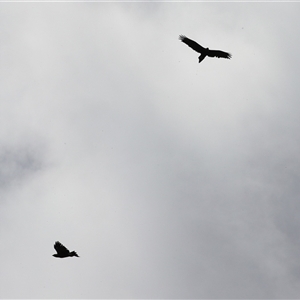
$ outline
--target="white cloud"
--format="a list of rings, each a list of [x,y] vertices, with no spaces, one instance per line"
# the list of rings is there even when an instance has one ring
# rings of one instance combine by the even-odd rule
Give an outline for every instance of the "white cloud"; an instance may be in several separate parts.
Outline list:
[[[293,25],[298,18],[294,4],[172,3],[36,3],[2,4],[0,36],[2,40],[1,52],[0,179],[10,184],[1,189],[1,245],[1,297],[98,298],[294,298],[300,292],[296,283],[299,277],[297,204],[298,154],[298,87],[295,76],[299,59],[295,58],[294,64],[285,56],[286,46],[298,48],[298,34]],[[206,58],[199,66],[196,53],[178,40],[178,34],[185,34],[207,47],[218,48],[232,53],[232,60]],[[51,257],[56,239],[77,252],[81,258],[59,260]]]

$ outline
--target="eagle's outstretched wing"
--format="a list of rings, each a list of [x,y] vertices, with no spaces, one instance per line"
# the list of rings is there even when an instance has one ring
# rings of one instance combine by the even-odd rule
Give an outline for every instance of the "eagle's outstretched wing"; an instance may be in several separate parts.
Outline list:
[[[201,53],[205,51],[206,49],[200,45],[196,42],[190,39],[183,35],[180,35],[179,38],[182,42],[186,44],[194,50],[199,53]]]
[[[70,251],[63,245],[58,241],[56,241],[54,245],[55,250],[56,250],[58,255],[67,256],[69,255]]]
[[[231,58],[231,54],[220,50],[208,50],[207,56],[212,57],[225,58],[229,59]]]

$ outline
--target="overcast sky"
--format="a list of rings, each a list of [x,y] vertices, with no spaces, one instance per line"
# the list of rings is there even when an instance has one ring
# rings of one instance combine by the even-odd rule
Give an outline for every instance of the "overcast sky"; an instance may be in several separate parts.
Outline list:
[[[0,298],[284,298],[300,298],[300,109],[299,60],[300,44],[299,23],[300,3],[8,3],[0,3],[0,10],[0,236]],[[198,54],[177,39],[181,33],[207,47],[231,52],[232,59],[207,58],[198,64]],[[57,240],[78,253],[80,258],[55,259],[53,244]]]

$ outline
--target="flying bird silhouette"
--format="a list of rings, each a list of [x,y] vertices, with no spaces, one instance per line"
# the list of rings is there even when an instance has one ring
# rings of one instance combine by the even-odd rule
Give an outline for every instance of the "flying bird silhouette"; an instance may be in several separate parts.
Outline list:
[[[53,256],[59,258],[72,257],[74,256],[79,257],[75,251],[70,252],[67,248],[58,241],[56,241],[54,245],[54,247],[57,253],[55,254],[53,254]]]
[[[199,64],[206,56],[211,57],[225,58],[229,59],[233,56],[230,53],[224,52],[220,50],[210,50],[209,48],[205,48],[200,45],[196,42],[190,39],[183,35],[180,35],[179,38],[182,42],[186,44],[190,47],[197,52],[201,54],[199,57]]]

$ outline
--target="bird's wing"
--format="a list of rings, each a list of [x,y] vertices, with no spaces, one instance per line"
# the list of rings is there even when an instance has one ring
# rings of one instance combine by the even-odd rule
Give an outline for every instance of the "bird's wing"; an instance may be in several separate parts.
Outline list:
[[[220,50],[209,50],[207,55],[211,57],[225,58],[229,59],[231,58],[231,54]]]
[[[199,53],[201,53],[205,50],[206,50],[205,48],[200,45],[196,42],[190,39],[183,35],[180,35],[179,38],[182,42],[186,44],[194,50]]]
[[[54,245],[54,247],[58,254],[67,254],[65,255],[69,254],[69,250],[63,245],[60,242],[56,241]]]

